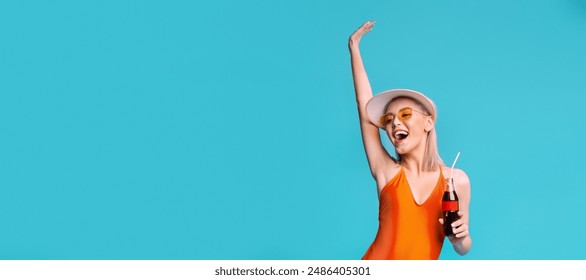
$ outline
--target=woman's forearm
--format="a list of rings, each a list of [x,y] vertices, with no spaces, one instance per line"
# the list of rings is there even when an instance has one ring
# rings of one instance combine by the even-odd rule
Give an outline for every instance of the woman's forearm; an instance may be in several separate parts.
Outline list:
[[[368,101],[372,98],[372,91],[371,87],[363,62],[359,48],[358,42],[353,42],[350,39],[349,46],[351,56],[351,60],[353,79],[356,96],[356,100],[360,107],[365,106]]]
[[[360,42],[363,36],[371,30],[375,23],[374,21],[367,21],[351,35],[348,42],[348,46],[350,51],[352,71],[355,91],[356,95],[356,99],[360,113],[361,120],[367,120],[365,107],[367,102],[372,98],[372,91],[366,72],[363,62],[359,47]]]
[[[471,237],[468,235],[463,238],[454,240],[452,243],[454,249],[459,255],[463,255],[467,254],[470,250],[472,245]]]

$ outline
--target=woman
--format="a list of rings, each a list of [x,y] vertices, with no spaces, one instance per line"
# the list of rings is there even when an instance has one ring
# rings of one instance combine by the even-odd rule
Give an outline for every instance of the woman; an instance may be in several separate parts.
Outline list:
[[[366,22],[350,36],[349,43],[354,83],[359,114],[363,142],[371,173],[376,181],[379,200],[379,228],[375,239],[364,255],[362,259],[438,259],[445,237],[443,226],[441,202],[446,176],[450,176],[451,168],[444,166],[438,153],[436,135],[434,127],[437,114],[435,104],[423,94],[410,90],[392,90],[373,96],[359,49],[359,44],[362,36],[371,30],[376,22]],[[466,173],[458,169],[453,170],[454,186],[459,198],[459,219],[451,224],[454,235],[447,236],[456,252],[463,256],[469,251],[472,244],[468,229],[469,219],[470,183]],[[380,139],[379,128],[385,130],[396,151],[396,158],[390,156],[383,146]]]

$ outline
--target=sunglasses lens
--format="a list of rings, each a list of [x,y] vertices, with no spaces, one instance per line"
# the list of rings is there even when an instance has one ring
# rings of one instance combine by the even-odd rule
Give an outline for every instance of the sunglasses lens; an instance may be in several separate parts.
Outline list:
[[[405,109],[401,109],[398,114],[400,120],[403,121],[408,119],[412,116],[412,112],[411,108],[403,108]]]
[[[392,113],[388,113],[388,114],[383,115],[380,120],[380,123],[384,126],[385,126],[390,122],[391,122],[393,118],[393,114]]]
[[[411,108],[407,107],[402,109],[397,113],[397,116],[401,122],[409,119],[412,117],[413,110]],[[395,116],[391,113],[387,113],[380,118],[379,122],[385,127],[388,123],[392,122]]]

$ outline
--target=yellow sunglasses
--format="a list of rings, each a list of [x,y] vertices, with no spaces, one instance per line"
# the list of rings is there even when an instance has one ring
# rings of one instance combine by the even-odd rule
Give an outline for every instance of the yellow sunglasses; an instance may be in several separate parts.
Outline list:
[[[419,111],[413,109],[409,107],[405,107],[405,108],[400,109],[396,115],[401,122],[403,122],[411,118],[413,112],[415,112],[428,116],[430,114]],[[379,122],[382,126],[385,126],[393,121],[395,117],[395,114],[391,113],[386,113],[380,117]]]

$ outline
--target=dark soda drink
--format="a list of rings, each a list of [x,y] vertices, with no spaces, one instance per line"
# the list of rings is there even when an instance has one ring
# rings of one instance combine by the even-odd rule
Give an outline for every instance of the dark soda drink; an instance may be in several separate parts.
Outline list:
[[[445,190],[442,199],[442,210],[443,214],[442,214],[444,222],[444,232],[446,236],[453,235],[452,227],[451,224],[455,221],[459,219],[458,210],[459,212],[459,204],[458,197],[455,191],[453,183],[453,178],[447,178],[446,183]]]

